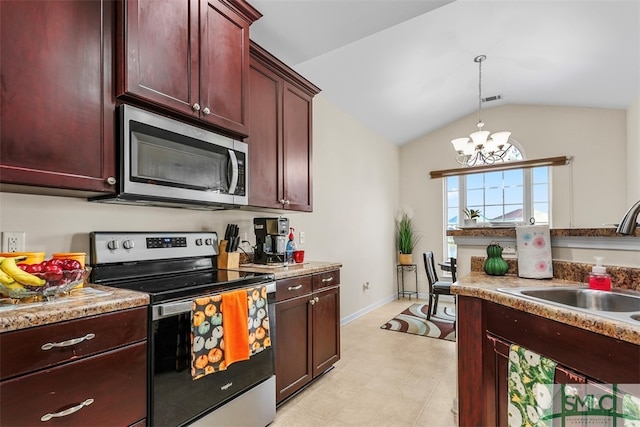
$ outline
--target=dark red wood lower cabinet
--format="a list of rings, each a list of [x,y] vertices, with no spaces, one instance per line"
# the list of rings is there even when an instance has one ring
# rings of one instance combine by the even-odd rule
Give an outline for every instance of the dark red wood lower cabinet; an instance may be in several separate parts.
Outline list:
[[[50,369],[18,377],[0,383],[0,392],[1,406],[0,424],[6,426],[27,426],[44,425],[42,417],[49,418],[45,425],[58,426],[82,426],[97,425],[124,426],[134,424],[146,417],[146,341],[126,347],[86,358]],[[67,415],[61,416],[62,411],[72,412]]]
[[[558,384],[602,383],[607,384],[636,384],[640,382],[640,346],[480,299],[459,295],[457,304],[458,312],[458,386],[459,426],[507,426],[507,406],[508,353],[510,344],[515,343],[558,363],[554,381]]]
[[[277,403],[279,404],[303,388],[313,380],[331,368],[340,358],[340,316],[339,270],[279,281],[277,285],[276,304],[275,308],[276,318],[275,356]],[[309,289],[302,295],[296,295],[286,299],[282,299],[290,289],[297,290]],[[313,282],[313,291],[311,291],[310,278]]]

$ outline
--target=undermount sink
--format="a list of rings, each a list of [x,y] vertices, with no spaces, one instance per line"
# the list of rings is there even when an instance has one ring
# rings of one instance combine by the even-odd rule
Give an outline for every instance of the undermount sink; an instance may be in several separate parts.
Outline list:
[[[557,306],[563,306],[615,319],[634,323],[640,321],[640,292],[628,291],[602,291],[589,289],[585,287],[541,287],[539,288],[500,288],[499,291],[524,298],[548,303]]]
[[[579,288],[546,288],[548,289],[523,290],[520,292],[524,295],[585,309],[600,311],[623,312],[631,312],[640,311],[640,296],[632,296],[615,292],[594,290]]]

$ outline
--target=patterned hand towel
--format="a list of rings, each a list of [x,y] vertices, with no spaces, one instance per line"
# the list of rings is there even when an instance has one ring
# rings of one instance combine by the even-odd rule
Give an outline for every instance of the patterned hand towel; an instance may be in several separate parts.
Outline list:
[[[267,288],[264,286],[256,288],[247,289],[248,316],[249,344],[250,355],[253,355],[271,346],[267,300]]]
[[[541,356],[517,345],[511,345],[509,353],[508,380],[508,427],[533,426],[531,427],[551,426],[553,410],[553,385],[555,374],[556,362]]]
[[[198,379],[206,375],[227,369],[224,356],[224,346],[222,322],[222,312],[221,308],[222,298],[221,294],[197,299],[193,302],[192,313],[191,345],[192,357],[191,375],[194,380]]]

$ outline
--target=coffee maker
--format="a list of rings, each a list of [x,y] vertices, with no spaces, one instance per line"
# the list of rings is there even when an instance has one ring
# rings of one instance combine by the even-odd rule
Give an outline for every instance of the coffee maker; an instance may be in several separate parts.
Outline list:
[[[286,250],[287,236],[289,229],[289,221],[287,218],[279,217],[277,218],[254,218],[254,231],[256,238],[256,247],[254,253],[254,263],[259,264],[284,264],[286,261]]]

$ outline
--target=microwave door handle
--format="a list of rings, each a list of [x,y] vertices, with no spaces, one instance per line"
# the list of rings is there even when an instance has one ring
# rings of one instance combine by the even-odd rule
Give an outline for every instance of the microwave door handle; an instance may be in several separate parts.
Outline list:
[[[229,171],[232,176],[228,177],[230,182],[229,187],[229,194],[233,194],[235,193],[238,181],[239,170],[238,167],[238,162],[235,151],[228,149],[231,166],[230,171]]]

